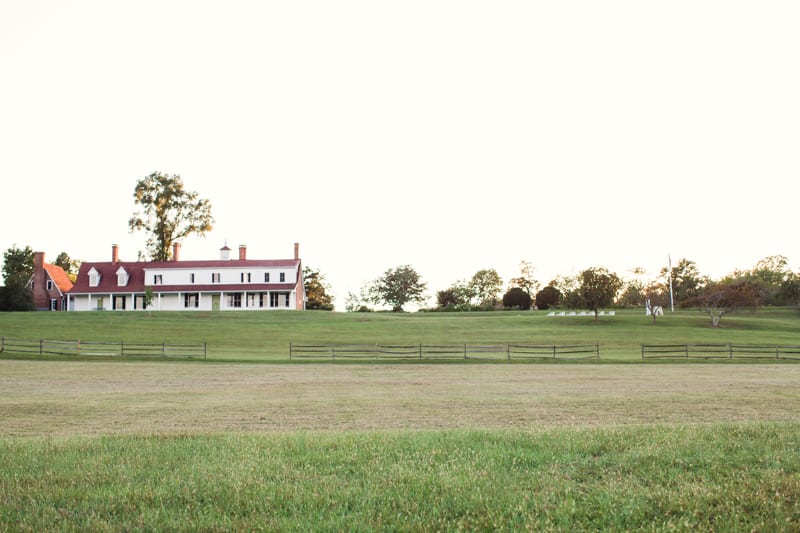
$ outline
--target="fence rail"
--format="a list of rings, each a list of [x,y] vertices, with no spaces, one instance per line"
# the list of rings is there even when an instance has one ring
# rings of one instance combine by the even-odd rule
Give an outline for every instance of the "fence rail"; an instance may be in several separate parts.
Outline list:
[[[692,358],[713,359],[800,359],[800,346],[774,345],[750,345],[729,343],[727,344],[664,344],[652,345],[642,344],[642,358],[681,358],[688,359]]]
[[[600,344],[564,345],[550,345],[507,343],[469,344],[297,344],[291,343],[289,347],[289,359],[315,358],[368,359],[467,359],[477,360],[526,359],[577,359],[600,358]]]
[[[66,341],[22,339],[8,338],[2,337],[0,341],[0,353],[45,355],[88,356],[171,357],[207,358],[207,343],[179,344],[157,343],[105,342],[87,341]]]

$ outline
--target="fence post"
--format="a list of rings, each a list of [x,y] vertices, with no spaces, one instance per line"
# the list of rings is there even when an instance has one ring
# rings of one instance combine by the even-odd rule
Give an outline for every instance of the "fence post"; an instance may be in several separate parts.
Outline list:
[[[555,345],[553,345],[553,358],[556,359],[557,346]]]
[[[645,344],[643,343],[641,348],[642,358],[644,361],[645,357]]]
[[[208,358],[207,357],[207,341],[204,341],[203,346],[204,344],[204,359]]]
[[[44,342],[41,338],[39,341],[39,355],[42,355],[43,353],[43,342]]]
[[[421,342],[419,345],[419,356],[420,360],[423,359],[423,346]]]
[[[776,359],[780,359],[780,355],[779,346],[776,345]]]
[[[4,352],[5,338],[3,337],[1,338],[0,339],[0,353],[2,353]]]
[[[689,346],[687,343],[685,346],[685,357],[688,361],[689,355]]]
[[[596,354],[598,359],[600,358],[599,341],[596,345]]]
[[[507,344],[507,360],[510,360],[511,346],[510,344]]]
[[[335,345],[331,344],[331,353],[332,359],[335,359]]]
[[[77,355],[80,356],[81,352],[81,343],[80,339],[78,339],[77,344]]]
[[[729,348],[729,359],[733,360],[733,347],[732,343],[730,343],[728,344]]]
[[[465,360],[468,359],[467,352],[467,345],[465,342],[464,347],[464,358]]]
[[[292,343],[290,340],[289,353],[290,361],[292,358]]]

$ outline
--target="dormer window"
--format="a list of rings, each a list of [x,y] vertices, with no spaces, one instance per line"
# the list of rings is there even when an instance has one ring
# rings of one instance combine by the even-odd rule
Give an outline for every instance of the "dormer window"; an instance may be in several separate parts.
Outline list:
[[[88,271],[89,283],[89,287],[95,287],[99,286],[100,281],[101,277],[99,272],[93,267]]]
[[[117,278],[117,282],[118,286],[126,286],[129,280],[129,276],[126,270],[121,266],[116,272]]]
[[[285,282],[285,274],[286,273],[282,272],[279,274],[280,280],[280,282]]]
[[[155,274],[153,280],[153,284],[156,285],[163,284],[163,278],[162,274]]]

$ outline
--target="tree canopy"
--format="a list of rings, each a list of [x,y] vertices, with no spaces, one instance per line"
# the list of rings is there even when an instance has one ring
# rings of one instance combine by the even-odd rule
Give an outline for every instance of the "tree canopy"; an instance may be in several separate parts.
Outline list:
[[[325,276],[319,271],[307,266],[303,268],[304,286],[307,300],[306,305],[306,309],[313,310],[324,310],[331,311],[334,309],[332,297],[327,292],[331,289],[325,280]]]
[[[622,280],[615,274],[602,267],[596,267],[584,270],[579,276],[580,281],[579,292],[582,301],[584,305],[594,312],[596,321],[599,308],[612,305],[616,296],[622,285]]]
[[[199,198],[198,192],[185,190],[182,178],[178,174],[168,175],[155,172],[137,181],[134,193],[135,204],[141,207],[129,220],[130,232],[142,230],[148,233],[147,248],[152,260],[157,261],[171,260],[173,243],[192,234],[203,235],[212,229],[213,219],[211,215],[211,206],[208,200]]]
[[[0,290],[0,310],[7,311],[28,311],[34,309],[33,294],[26,285],[33,273],[34,267],[34,253],[30,246],[19,248],[14,245],[4,252],[3,277],[4,285]]]
[[[749,280],[741,279],[731,282],[724,282],[711,284],[706,287],[701,295],[686,302],[698,307],[711,318],[712,327],[718,327],[722,318],[727,315],[745,309],[756,310],[760,305],[758,288]]]
[[[425,300],[425,292],[428,286],[421,279],[420,275],[409,265],[404,265],[396,268],[387,270],[382,276],[374,281],[370,288],[371,301],[377,304],[385,304],[391,306],[393,311],[401,312],[406,304],[414,302],[422,304]]]

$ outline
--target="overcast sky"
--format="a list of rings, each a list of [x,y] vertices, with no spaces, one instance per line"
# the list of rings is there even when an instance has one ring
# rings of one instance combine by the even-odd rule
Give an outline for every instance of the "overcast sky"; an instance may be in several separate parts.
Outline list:
[[[290,258],[298,241],[304,263],[323,271],[335,292],[337,309],[344,309],[345,295],[392,267],[410,263],[428,283],[431,294],[484,268],[495,268],[506,281],[517,274],[520,260],[533,262],[539,281],[601,265],[623,275],[636,266],[656,274],[670,256],[695,261],[702,273],[718,277],[770,255],[787,255],[793,270],[800,269],[796,190],[800,171],[800,6],[796,0],[586,1],[226,1],[0,1],[0,248],[31,246],[53,260],[61,250],[81,260],[108,260],[115,242],[123,260],[135,260],[146,235],[128,233],[136,181],[154,171],[181,174],[187,188],[210,200],[216,223],[211,234],[183,242],[183,259],[213,259],[225,241],[233,248],[246,243],[249,258]]]

